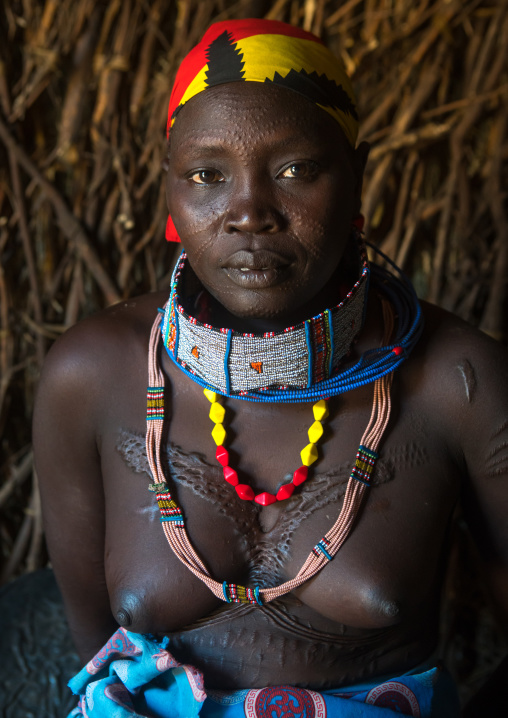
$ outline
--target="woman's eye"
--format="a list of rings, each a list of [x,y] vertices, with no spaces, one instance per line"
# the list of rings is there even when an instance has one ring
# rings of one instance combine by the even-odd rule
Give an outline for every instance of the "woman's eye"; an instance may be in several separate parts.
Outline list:
[[[224,179],[223,175],[219,172],[214,170],[199,170],[192,173],[189,177],[190,180],[197,184],[203,185],[212,184],[223,181]]]
[[[317,166],[315,163],[307,162],[300,162],[298,163],[293,163],[282,171],[279,175],[280,178],[303,179],[312,179],[317,173]]]

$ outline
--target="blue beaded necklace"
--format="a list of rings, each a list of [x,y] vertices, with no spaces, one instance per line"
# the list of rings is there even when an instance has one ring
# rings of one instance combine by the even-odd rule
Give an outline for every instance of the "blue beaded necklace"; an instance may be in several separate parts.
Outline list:
[[[309,378],[307,386],[279,385],[233,391],[230,386],[228,360],[232,345],[238,336],[255,340],[256,334],[241,335],[226,328],[217,329],[185,313],[179,300],[179,287],[187,256],[183,252],[173,272],[170,297],[164,310],[161,331],[164,345],[171,360],[190,378],[204,388],[227,397],[261,403],[289,403],[312,402],[338,395],[373,382],[398,368],[408,357],[420,337],[423,327],[422,312],[413,286],[401,270],[375,246],[368,244],[390,266],[391,270],[367,262],[364,244],[360,240],[360,278],[340,304],[303,323],[307,340],[307,373]],[[362,325],[369,283],[392,304],[397,321],[397,327],[391,344],[365,351],[355,364],[340,372],[333,364],[334,350],[333,313],[350,311],[350,319],[345,326],[351,328],[346,340],[348,350]],[[214,383],[209,371],[201,376],[196,368],[199,364],[199,346],[186,336],[188,360],[190,350],[196,359],[192,364],[179,355],[179,346],[184,344],[182,333],[195,331],[210,344],[222,342],[219,364],[226,381]],[[310,327],[321,329],[323,349],[318,349],[309,341]],[[316,382],[316,355],[320,360],[325,353],[328,358],[325,368]],[[295,337],[300,327],[289,327],[278,335],[285,340]],[[267,344],[278,336],[271,333],[257,337]],[[343,359],[345,352],[338,358]]]

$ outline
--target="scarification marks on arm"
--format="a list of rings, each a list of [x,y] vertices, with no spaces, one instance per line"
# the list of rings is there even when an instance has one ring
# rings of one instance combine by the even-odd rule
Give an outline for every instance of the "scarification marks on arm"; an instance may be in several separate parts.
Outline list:
[[[473,401],[477,386],[476,376],[473,368],[470,362],[466,359],[464,359],[456,366],[463,380],[465,389],[466,397],[469,404]]]
[[[487,455],[487,460],[485,466],[486,476],[491,478],[508,475],[508,420],[505,420],[493,434],[490,438],[489,445],[490,449]]]

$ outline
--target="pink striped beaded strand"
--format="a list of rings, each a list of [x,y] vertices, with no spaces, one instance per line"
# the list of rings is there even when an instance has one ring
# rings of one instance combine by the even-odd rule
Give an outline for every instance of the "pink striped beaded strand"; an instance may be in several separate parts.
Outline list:
[[[148,379],[147,416],[146,447],[146,451],[153,479],[156,484],[164,484],[166,483],[160,455],[160,450],[164,421],[164,407],[163,394],[165,386],[164,377],[158,362],[156,349],[159,337],[160,329],[161,314],[158,313],[151,330],[150,341],[150,349],[148,357]],[[150,396],[150,392],[157,389],[161,391],[162,399],[160,403],[159,410],[156,416],[151,415]]]
[[[303,483],[307,479],[309,466],[317,460],[319,455],[316,444],[322,436],[324,431],[322,420],[328,416],[327,400],[321,399],[313,405],[314,422],[308,430],[309,444],[300,452],[302,464],[293,474],[291,482],[282,485],[275,495],[266,491],[258,494],[247,484],[240,483],[237,472],[229,466],[229,453],[223,444],[227,436],[223,423],[225,416],[225,410],[218,400],[218,394],[208,389],[204,389],[203,393],[211,404],[209,417],[215,425],[211,433],[217,446],[216,453],[216,459],[223,468],[224,479],[233,486],[240,499],[253,501],[263,506],[267,506],[279,501],[286,500],[292,496],[295,488]]]
[[[160,336],[160,328],[161,314],[158,313],[151,330],[148,355],[148,380],[149,384],[147,406],[146,452],[154,483],[153,488],[158,488],[164,492],[163,502],[172,502],[181,514],[181,510],[172,500],[167,484],[161,457],[161,450],[164,419],[164,400],[160,401],[155,417],[151,410],[153,391],[159,389],[163,398],[165,384],[164,375],[158,361],[157,348]],[[183,515],[180,521],[162,521],[163,530],[169,545],[177,557],[193,573],[204,582],[217,597],[221,597],[221,586],[211,578],[210,574],[188,538],[183,521]]]

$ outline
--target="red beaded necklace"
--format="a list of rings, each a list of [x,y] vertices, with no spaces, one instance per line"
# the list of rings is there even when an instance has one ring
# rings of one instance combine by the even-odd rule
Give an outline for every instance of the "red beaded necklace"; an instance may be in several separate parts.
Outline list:
[[[229,466],[229,453],[223,445],[226,438],[226,431],[223,425],[223,421],[225,417],[225,409],[218,401],[218,394],[208,389],[203,389],[204,393],[211,404],[209,416],[215,425],[211,435],[217,445],[216,454],[216,459],[223,468],[224,479],[233,486],[240,499],[252,501],[266,507],[278,501],[286,500],[291,497],[296,487],[300,485],[308,478],[308,467],[318,459],[318,453],[316,445],[323,434],[322,420],[328,416],[327,400],[317,401],[313,406],[314,422],[308,430],[309,443],[300,453],[302,464],[293,474],[291,482],[282,485],[275,495],[266,491],[256,494],[249,484],[240,483],[237,472]]]

